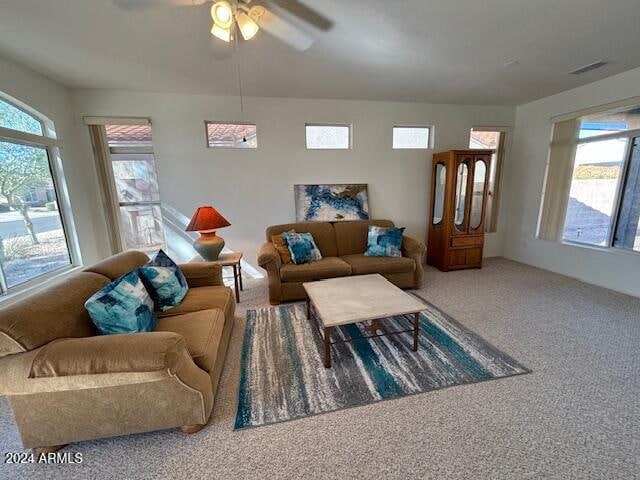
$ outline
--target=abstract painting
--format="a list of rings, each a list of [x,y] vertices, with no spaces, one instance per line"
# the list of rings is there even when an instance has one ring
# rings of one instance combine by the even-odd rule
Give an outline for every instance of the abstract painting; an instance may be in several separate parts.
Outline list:
[[[369,219],[369,209],[367,184],[318,184],[314,185],[294,185],[296,216],[296,221],[331,221],[354,220],[364,220]]]

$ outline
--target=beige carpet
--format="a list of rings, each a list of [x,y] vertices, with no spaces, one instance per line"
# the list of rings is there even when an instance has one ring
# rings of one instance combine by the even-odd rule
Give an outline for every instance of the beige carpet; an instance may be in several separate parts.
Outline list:
[[[640,300],[502,259],[490,259],[482,270],[442,273],[428,268],[422,295],[500,349],[533,370],[532,374],[441,390],[289,422],[237,432],[233,431],[240,351],[245,309],[266,304],[265,281],[248,281],[238,308],[238,316],[213,417],[206,429],[189,437],[174,430],[80,443],[67,447],[68,451],[84,453],[82,465],[50,466],[27,465],[18,467],[0,464],[0,478],[60,479],[237,478],[357,478],[526,479],[531,478],[584,479],[640,479]],[[22,450],[7,403],[0,399],[0,453]]]

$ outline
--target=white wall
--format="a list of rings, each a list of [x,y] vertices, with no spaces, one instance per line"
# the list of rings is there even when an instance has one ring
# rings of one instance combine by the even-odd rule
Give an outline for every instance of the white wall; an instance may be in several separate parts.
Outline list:
[[[97,183],[91,151],[87,151],[77,140],[80,133],[73,119],[69,90],[37,73],[4,59],[0,58],[0,91],[28,105],[54,122],[58,138],[63,142],[62,157],[63,167],[74,217],[78,232],[81,253],[85,264],[92,263],[103,257],[107,251],[107,244],[104,235],[104,224],[100,213],[102,209],[97,193]]]
[[[514,107],[462,106],[381,102],[268,98],[245,98],[245,121],[256,122],[258,130],[258,150],[205,149],[204,120],[240,120],[238,99],[233,97],[92,90],[73,91],[72,98],[77,124],[83,115],[108,116],[143,116],[152,118],[155,153],[163,203],[189,217],[198,205],[213,204],[233,225],[219,232],[232,250],[243,250],[248,261],[255,265],[257,251],[263,241],[265,226],[295,221],[293,185],[299,183],[368,183],[371,215],[375,218],[388,218],[407,228],[407,233],[425,240],[427,224],[431,151],[395,151],[391,149],[392,128],[394,124],[435,124],[435,150],[467,147],[470,127],[479,125],[512,126],[515,112]],[[353,149],[349,151],[306,151],[304,138],[304,122],[336,122],[353,124]],[[495,234],[487,237],[486,255],[497,255],[501,249],[501,235]]]
[[[627,252],[616,249],[605,250],[572,246],[555,242],[540,240],[535,237],[549,143],[551,134],[551,117],[640,95],[640,68],[613,77],[520,106],[516,109],[516,125],[512,152],[504,171],[503,223],[505,230],[504,256],[525,263],[533,265],[636,296],[640,296],[640,253]]]
[[[471,125],[509,126],[515,124],[512,152],[508,152],[504,170],[499,233],[487,236],[485,255],[500,255],[640,297],[640,255],[617,250],[602,251],[535,239],[535,233],[551,128],[549,120],[551,116],[640,95],[640,68],[518,107],[465,106],[379,102],[261,98],[246,98],[245,120],[258,123],[259,147],[256,151],[205,149],[203,120],[239,120],[238,99],[230,97],[88,90],[69,90],[39,74],[0,57],[0,90],[35,108],[55,122],[59,137],[64,141],[63,162],[84,260],[86,264],[108,255],[107,238],[87,128],[82,123],[82,115],[151,116],[163,201],[188,218],[197,205],[211,202],[234,224],[221,232],[233,250],[245,250],[252,264],[267,225],[294,220],[293,191],[294,183],[339,182],[368,182],[372,215],[378,218],[387,217],[408,228],[408,233],[424,240],[426,233],[431,151],[391,151],[391,127],[395,124],[435,124],[435,151],[466,146]],[[354,149],[346,152],[304,150],[304,122],[351,122],[354,126]]]

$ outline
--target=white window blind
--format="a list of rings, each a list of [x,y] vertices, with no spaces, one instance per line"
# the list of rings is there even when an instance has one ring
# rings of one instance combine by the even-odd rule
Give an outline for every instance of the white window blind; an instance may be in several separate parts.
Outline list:
[[[575,153],[575,140],[577,136],[578,122],[577,118],[558,122],[554,124],[547,164],[538,229],[538,238],[557,241],[561,239],[573,168],[573,160]]]

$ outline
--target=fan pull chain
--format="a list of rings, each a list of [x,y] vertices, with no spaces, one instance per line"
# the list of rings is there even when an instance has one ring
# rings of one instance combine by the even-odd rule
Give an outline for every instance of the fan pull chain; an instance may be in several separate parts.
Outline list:
[[[241,77],[240,58],[240,54],[238,42],[238,37],[237,32],[234,35],[235,48],[236,52],[236,65],[238,81],[239,90],[240,108],[241,116],[241,120],[244,124],[244,112],[243,101],[242,84]],[[243,134],[243,142],[247,143],[246,135],[247,134]]]

